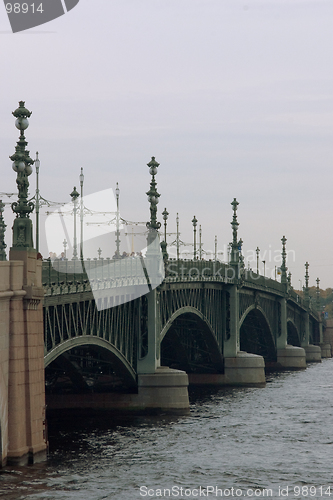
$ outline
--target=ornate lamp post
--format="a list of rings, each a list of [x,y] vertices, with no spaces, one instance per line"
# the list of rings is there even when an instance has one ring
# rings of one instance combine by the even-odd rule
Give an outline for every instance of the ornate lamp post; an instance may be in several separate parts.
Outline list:
[[[67,241],[68,240],[64,239],[63,243],[64,251],[64,255],[66,259],[67,256],[66,251],[67,245]]]
[[[6,225],[3,218],[3,213],[5,206],[2,201],[1,199],[0,202],[0,261],[6,261],[6,254],[5,249],[7,245],[6,245],[4,240],[5,232]]]
[[[35,196],[36,204],[35,202],[36,223],[36,249],[38,253],[39,251],[39,217],[40,201],[39,180],[39,175],[40,161],[38,156],[38,152],[36,152],[35,166],[36,176],[36,191]]]
[[[231,255],[230,264],[233,265],[238,265],[239,263],[239,248],[238,250],[239,245],[237,239],[237,233],[239,224],[237,220],[237,208],[239,204],[236,199],[235,197],[232,203],[231,201],[231,204],[233,208],[233,219],[231,223],[233,234],[233,240],[231,244]]]
[[[177,212],[176,221],[176,245],[177,257],[177,261],[179,261],[179,252],[180,246],[179,229],[179,216]]]
[[[167,212],[166,207],[162,213],[163,218],[164,222],[164,241],[166,244],[167,230],[167,222],[169,213]]]
[[[265,274],[265,266],[266,262],[264,259],[262,262],[264,266],[264,277],[266,277]]]
[[[196,258],[196,230],[197,222],[198,222],[195,216],[194,217],[192,220],[193,227],[194,239],[194,261]]]
[[[257,268],[257,274],[259,274],[259,254],[260,250],[258,246],[257,245],[256,252]]]
[[[73,202],[74,206],[74,230],[73,249],[73,255],[72,260],[77,260],[77,244],[76,227],[76,223],[77,203],[77,198],[79,197],[79,193],[77,191],[75,185],[74,188],[71,194],[70,194],[72,202]]]
[[[116,188],[116,201],[117,205],[116,218],[116,255],[118,259],[120,256],[120,235],[119,226],[120,222],[119,205],[119,197],[120,191],[118,186],[118,182],[117,181]]]
[[[15,149],[15,153],[9,158],[13,161],[12,168],[17,174],[18,200],[11,205],[13,211],[16,215],[13,226],[13,248],[33,248],[32,227],[32,222],[29,217],[34,208],[34,204],[27,201],[29,184],[28,177],[32,172],[32,166],[35,162],[29,157],[29,152],[25,149],[28,143],[25,140],[24,131],[29,125],[28,119],[32,114],[25,106],[25,102],[20,100],[19,107],[12,113],[16,120],[15,125],[20,131],[20,136]]]
[[[281,238],[282,244],[282,256],[281,275],[281,283],[286,285],[286,287],[288,283],[287,276],[287,271],[288,269],[286,265],[286,242],[287,240],[284,235],[282,239]]]
[[[83,188],[84,178],[83,169],[81,166],[81,172],[79,177],[80,183],[80,190],[81,194],[80,205],[80,258],[82,263],[83,261]]]
[[[309,264],[307,261],[305,264],[306,273],[305,271],[305,280],[304,297],[305,301],[309,302],[309,276],[308,272]]]
[[[218,243],[217,239],[217,235],[215,235],[215,249],[214,256],[214,260],[217,261],[217,247]]]
[[[156,185],[155,177],[159,163],[155,159],[155,157],[152,157],[150,162],[146,165],[149,167],[149,172],[152,177],[149,191],[145,194],[147,194],[150,205],[150,220],[147,224],[148,232],[147,242],[149,246],[154,240],[157,234],[158,228],[159,230],[161,226],[161,222],[157,222],[157,205],[159,201],[160,194],[157,192]]]
[[[318,277],[316,280],[317,285],[316,290],[316,307],[317,311],[320,311],[320,290],[319,286],[320,280]]]
[[[201,261],[202,257],[202,232],[201,225],[199,225],[199,258]]]

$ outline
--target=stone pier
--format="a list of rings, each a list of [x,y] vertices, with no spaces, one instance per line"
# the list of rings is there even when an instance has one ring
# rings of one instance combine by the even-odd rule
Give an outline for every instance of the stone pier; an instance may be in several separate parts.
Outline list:
[[[42,306],[43,290],[41,284],[41,261],[37,261],[37,254],[35,250],[23,250],[11,249],[9,262],[0,262],[0,304],[1,312],[0,335],[0,369],[1,373],[0,386],[1,464],[15,464],[24,465],[30,463],[35,463],[46,459],[47,444],[45,440],[45,397],[43,319]]]

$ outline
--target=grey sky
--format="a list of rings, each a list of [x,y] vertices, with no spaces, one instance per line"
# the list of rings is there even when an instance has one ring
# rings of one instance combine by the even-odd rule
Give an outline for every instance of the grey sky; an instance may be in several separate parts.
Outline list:
[[[287,248],[294,251],[296,259],[288,262],[294,287],[299,289],[299,279],[304,285],[304,264],[308,259],[311,286],[319,276],[323,287],[333,286],[332,175],[333,2],[329,1],[155,0],[80,0],[79,4],[67,14],[43,26],[12,35],[4,7],[0,12],[1,76],[0,83],[1,191],[16,191],[15,178],[8,155],[13,154],[18,135],[11,113],[22,99],[33,113],[26,134],[32,158],[39,150],[41,163],[40,189],[44,198],[68,202],[73,186],[79,184],[80,167],[84,168],[86,194],[119,184],[121,192],[121,216],[131,220],[149,220],[149,209],[146,194],[150,179],[146,164],[154,154],[160,164],[157,180],[160,194],[159,215],[166,206],[170,214],[169,231],[175,231],[175,216],[179,212],[182,241],[192,242],[192,219],[194,214],[202,226],[204,249],[214,250],[214,235],[218,236],[219,250],[231,241],[232,198],[239,200],[239,237],[243,239],[245,256],[260,246],[267,267],[274,268],[275,262],[268,263],[268,252],[280,252],[282,235],[287,236]],[[10,234],[10,210],[6,214],[8,241]],[[33,174],[30,178],[30,192],[36,188]]]

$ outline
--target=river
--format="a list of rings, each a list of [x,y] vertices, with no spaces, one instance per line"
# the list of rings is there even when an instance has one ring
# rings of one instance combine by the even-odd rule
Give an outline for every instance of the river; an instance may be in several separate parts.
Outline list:
[[[312,364],[304,371],[269,374],[265,388],[232,388],[191,390],[191,410],[189,415],[178,417],[160,416],[132,416],[111,418],[106,415],[71,419],[66,421],[51,419],[49,423],[50,454],[48,463],[21,468],[8,467],[0,471],[0,498],[8,500],[127,500],[169,498],[252,498],[333,499],[333,427],[332,392],[333,358],[318,364]]]

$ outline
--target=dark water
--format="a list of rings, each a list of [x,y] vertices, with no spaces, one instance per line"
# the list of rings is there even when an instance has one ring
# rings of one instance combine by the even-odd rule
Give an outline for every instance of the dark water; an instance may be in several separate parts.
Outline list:
[[[105,418],[88,418],[60,423],[50,421],[50,458],[47,464],[22,468],[8,468],[0,472],[0,497],[9,500],[105,500],[109,499],[126,500],[149,498],[238,498],[300,498],[333,499],[333,425],[332,396],[333,358],[310,366],[304,371],[269,375],[266,388],[204,390],[191,393],[191,414],[184,417],[153,416],[124,418],[111,421]],[[207,486],[218,487],[221,491],[204,490]]]

